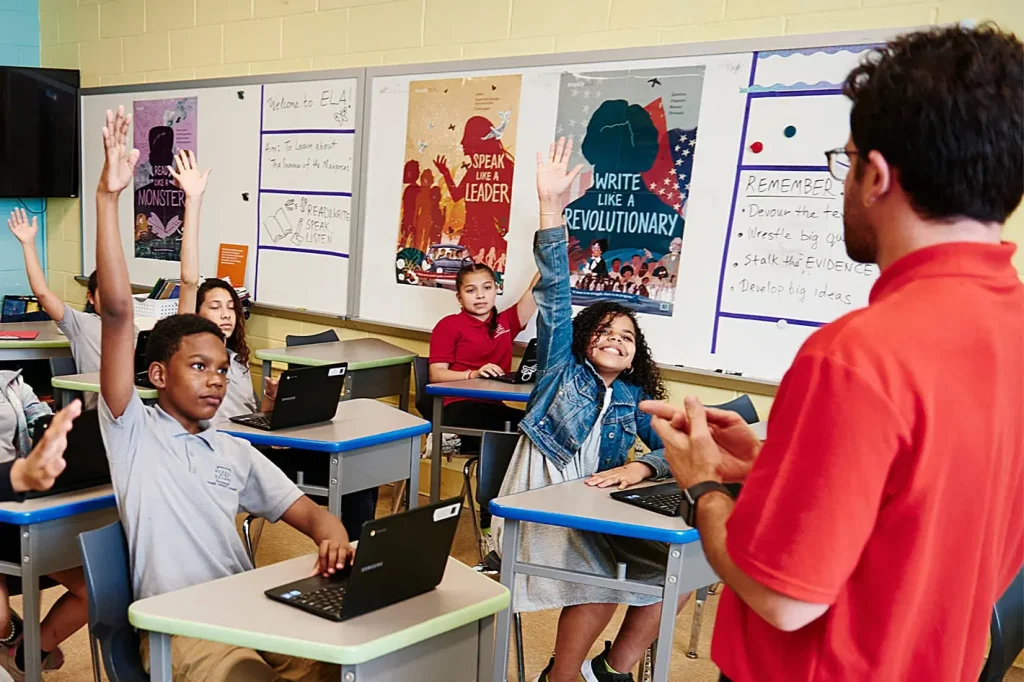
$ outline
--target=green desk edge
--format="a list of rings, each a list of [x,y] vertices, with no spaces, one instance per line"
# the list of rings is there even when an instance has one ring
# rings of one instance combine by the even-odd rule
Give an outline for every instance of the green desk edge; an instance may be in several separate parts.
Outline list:
[[[69,348],[71,343],[65,338],[63,339],[39,340],[0,340],[0,350],[15,349],[28,349]]]
[[[134,603],[129,607],[129,619],[132,625],[140,630],[188,637],[341,665],[356,665],[370,661],[495,614],[509,606],[510,598],[507,589],[500,594],[454,612],[444,614],[406,629],[392,633],[361,645],[353,646],[320,644],[282,635],[254,635],[225,627],[208,625],[139,613]]]
[[[99,393],[100,389],[100,384],[65,379],[65,377],[53,377],[51,383],[52,387],[64,390],[92,393]],[[159,396],[157,390],[148,388],[136,387],[139,397],[144,400],[156,399]]]
[[[280,352],[289,349],[264,349],[255,351],[255,357],[262,361],[269,361],[287,364],[289,363],[306,366],[321,366],[338,362],[320,359],[304,358],[291,354],[284,354]],[[417,355],[411,352],[410,354],[390,357],[377,360],[357,362],[350,362],[348,366],[349,371],[354,371],[386,367],[411,363]]]

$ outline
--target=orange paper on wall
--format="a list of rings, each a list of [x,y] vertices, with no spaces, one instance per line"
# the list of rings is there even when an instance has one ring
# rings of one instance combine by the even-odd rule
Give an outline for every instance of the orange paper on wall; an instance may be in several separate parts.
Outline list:
[[[244,282],[247,260],[248,246],[244,245],[221,243],[219,247],[217,277],[221,279],[228,279],[234,287],[245,286]]]

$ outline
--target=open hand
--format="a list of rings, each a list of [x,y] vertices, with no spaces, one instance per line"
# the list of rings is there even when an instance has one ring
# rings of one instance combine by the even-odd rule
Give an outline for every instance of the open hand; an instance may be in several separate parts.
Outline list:
[[[471,372],[470,378],[491,378],[505,375],[505,373],[502,368],[492,363],[488,363],[482,367]]]
[[[139,151],[129,147],[128,142],[132,116],[125,113],[123,106],[119,106],[116,114],[107,109],[105,124],[103,128],[103,137],[105,152],[105,162],[99,181],[98,192],[110,194],[118,194],[131,182],[139,156]]]
[[[447,159],[444,155],[440,155],[434,158],[434,164],[438,171],[444,175],[450,173],[447,163]]]
[[[207,169],[203,173],[199,168],[193,151],[180,150],[174,158],[174,166],[167,167],[177,186],[185,192],[187,198],[201,198],[206,190],[207,181],[212,169]]]
[[[649,466],[640,462],[631,462],[625,465],[601,472],[596,473],[585,480],[586,485],[601,488],[617,486],[620,490],[639,483],[655,474]]]
[[[761,441],[750,427],[738,413],[716,408],[704,408],[696,398],[687,398],[699,405],[703,412],[706,426],[716,448],[715,463],[716,474],[725,482],[741,482],[746,479],[761,449]],[[674,430],[692,436],[690,409],[677,407],[665,402],[655,401],[645,401],[640,404],[641,410],[665,421]]]
[[[570,171],[566,169],[572,154],[573,144],[572,138],[560,137],[557,142],[550,145],[546,158],[538,151],[537,158],[537,187],[539,200],[543,210],[550,208],[556,211],[563,209],[565,204],[562,198],[582,169],[582,165],[578,165]]]
[[[23,208],[16,208],[11,213],[10,217],[7,222],[9,228],[20,243],[24,245],[33,243],[37,234],[38,228],[38,220],[34,215],[30,223],[28,219],[28,215]]]
[[[355,557],[355,550],[351,545],[347,537],[342,538],[326,539],[319,544],[319,554],[314,565],[312,575],[320,575],[328,577],[343,569],[349,564],[353,562]]]
[[[53,486],[57,477],[65,470],[66,462],[63,457],[67,444],[67,434],[71,430],[73,422],[82,412],[81,401],[76,400],[55,415],[39,442],[27,457],[16,460],[11,473],[12,484],[15,490],[19,492],[48,490]]]

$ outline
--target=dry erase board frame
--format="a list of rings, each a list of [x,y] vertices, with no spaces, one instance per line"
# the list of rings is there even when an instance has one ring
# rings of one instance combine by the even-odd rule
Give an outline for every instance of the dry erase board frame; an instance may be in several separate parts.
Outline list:
[[[484,76],[542,70],[574,69],[586,65],[600,65],[607,70],[615,70],[607,64],[629,62],[650,62],[649,68],[659,67],[657,60],[690,58],[701,59],[730,55],[751,57],[759,52],[881,44],[897,34],[916,27],[842,32],[814,35],[788,36],[561,54],[553,54],[368,68],[364,98],[365,118],[370,122],[363,148],[364,200],[359,221],[365,231],[372,220],[384,233],[393,234],[399,221],[370,216],[384,204],[397,213],[390,196],[383,203],[374,183],[384,184],[373,175],[381,166],[376,138],[382,125],[382,112],[377,112],[378,86],[421,79]],[[373,236],[365,232],[359,244],[358,263],[359,302],[352,312],[353,318],[383,324],[397,324],[427,330],[442,316],[458,309],[452,293],[405,287],[416,303],[395,305],[394,291],[389,287],[399,287],[392,278],[386,290],[379,275],[371,274],[368,278],[364,267],[385,268],[389,265],[379,247],[369,243]],[[712,370],[738,368],[727,364],[715,364],[714,359],[681,357],[666,350],[671,335],[657,329],[660,322],[651,316],[644,319],[645,329],[654,328],[656,360],[677,365]],[[524,288],[526,275],[516,277],[510,265],[508,289],[498,302],[499,307],[510,305]],[[534,148],[523,146],[521,128],[515,157],[523,166],[532,168]],[[733,179],[736,169],[736,147],[729,143],[729,186],[725,203],[733,200]],[[744,371],[745,375],[762,376],[769,380],[777,380],[782,371],[759,373]],[[373,296],[385,296],[389,302],[386,307],[371,305]],[[716,276],[726,253],[719,253],[713,268]],[[510,264],[515,223],[509,237]],[[404,137],[406,129],[392,130],[391,134]],[[720,304],[712,299],[710,308],[715,309]],[[555,133],[551,132],[545,133],[546,139]],[[386,172],[395,173],[389,165]],[[526,188],[517,184],[517,191]],[[375,167],[371,157],[380,165]]]
[[[246,282],[258,302],[273,307],[298,310],[340,319],[347,318],[358,299],[356,256],[361,229],[358,217],[362,209],[362,148],[364,137],[364,110],[365,68],[344,69],[233,78],[206,79],[90,88],[82,90],[82,167],[83,200],[80,207],[83,238],[81,269],[84,274],[94,258],[88,258],[86,249],[95,249],[95,240],[84,238],[88,232],[95,236],[95,215],[87,195],[86,178],[95,173],[88,173],[86,147],[95,144],[99,134],[90,136],[85,128],[89,99],[100,96],[125,95],[125,106],[130,107],[136,98],[160,92],[195,92],[198,97],[205,91],[235,88],[258,88],[254,110],[258,127],[252,145],[262,145],[263,133],[261,120],[264,104],[261,96],[264,86],[338,80],[354,80],[353,92],[356,99],[353,109],[351,192],[348,253],[346,259],[348,272],[340,287],[325,271],[321,286],[344,290],[343,311],[285,305],[260,295],[257,283],[257,262],[260,251],[260,231],[261,172],[257,169],[255,178],[247,192],[250,209],[256,211],[250,226],[243,225],[239,230],[246,235],[244,243],[250,248]],[[205,276],[215,275],[218,243],[238,240],[220,236],[208,216],[212,203],[238,201],[233,188],[230,196],[218,194],[218,182],[223,183],[232,172],[232,161],[212,159],[199,148],[198,153],[200,165],[215,167],[204,203],[204,227],[200,227],[200,257],[201,273]],[[158,277],[178,277],[179,261],[143,261],[147,264],[134,269],[133,284],[148,287]],[[130,265],[133,261],[132,254],[126,253]],[[204,119],[204,112],[199,115],[200,126]],[[121,201],[133,201],[130,194]]]

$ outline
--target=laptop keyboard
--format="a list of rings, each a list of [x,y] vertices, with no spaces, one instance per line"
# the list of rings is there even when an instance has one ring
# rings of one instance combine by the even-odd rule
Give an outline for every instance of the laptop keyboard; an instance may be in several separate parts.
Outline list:
[[[668,516],[678,516],[683,496],[681,492],[642,497],[630,501],[634,504],[643,508]]]
[[[347,588],[348,582],[331,584],[311,592],[304,593],[297,590],[280,595],[284,598],[297,605],[331,619],[339,619]]]
[[[271,426],[271,418],[267,415],[255,415],[245,419],[246,424],[253,427],[269,430]]]

